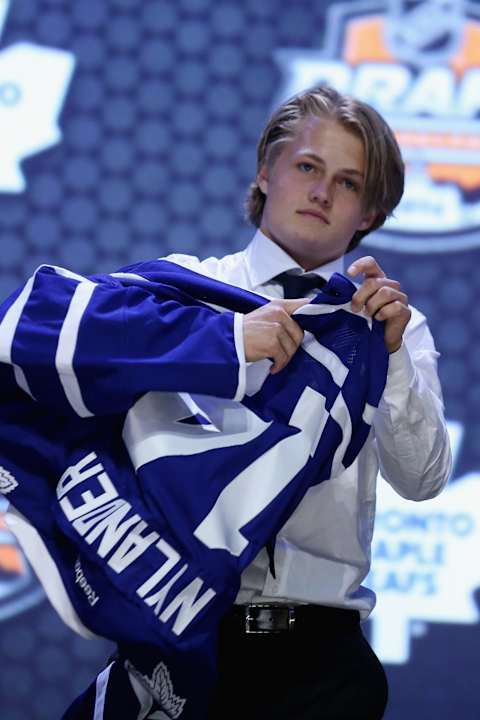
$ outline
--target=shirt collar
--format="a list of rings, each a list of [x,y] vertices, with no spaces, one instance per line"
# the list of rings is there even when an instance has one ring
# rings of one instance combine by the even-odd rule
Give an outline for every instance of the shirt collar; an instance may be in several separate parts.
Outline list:
[[[303,275],[304,270],[277,244],[266,236],[258,229],[245,251],[245,257],[252,290],[268,282],[281,273],[292,270],[297,270]],[[328,280],[333,272],[344,272],[344,261],[343,256],[310,270],[308,274],[317,274]]]

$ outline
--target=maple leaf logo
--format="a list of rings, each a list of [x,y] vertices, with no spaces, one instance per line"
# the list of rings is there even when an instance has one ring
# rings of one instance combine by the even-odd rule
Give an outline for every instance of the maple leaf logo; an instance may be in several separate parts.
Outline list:
[[[57,122],[75,64],[75,58],[71,53],[61,50],[41,47],[27,42],[20,42],[0,51],[0,135],[9,140],[2,144],[0,151],[0,191],[11,192],[22,192],[26,186],[25,178],[19,166],[22,160],[55,144],[61,139],[61,132]],[[0,35],[1,35],[11,0],[0,0]]]
[[[125,666],[134,690],[141,705],[138,720],[177,720],[182,713],[186,700],[174,694],[173,686],[168,668],[162,661],[154,669],[151,677],[142,674],[127,660]],[[166,712],[160,711],[149,714],[153,705],[153,699]]]
[[[12,474],[0,465],[0,493],[5,495],[15,489],[18,485],[18,483]]]

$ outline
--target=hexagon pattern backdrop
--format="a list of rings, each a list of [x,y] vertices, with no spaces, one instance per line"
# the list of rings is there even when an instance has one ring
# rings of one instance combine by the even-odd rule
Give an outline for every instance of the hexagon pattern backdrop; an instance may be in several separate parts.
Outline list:
[[[335,3],[322,0],[100,0],[11,0],[0,5],[7,10],[0,45],[0,125],[5,146],[17,120],[3,125],[8,108],[15,103],[15,89],[6,50],[19,43],[56,51],[61,75],[53,88],[49,67],[39,66],[34,89],[37,101],[27,118],[18,118],[18,124],[29,136],[18,151],[19,167],[0,168],[0,297],[12,292],[42,262],[59,264],[81,273],[113,271],[123,265],[176,251],[201,255],[221,255],[242,248],[253,234],[243,217],[243,201],[254,172],[256,140],[286,77],[275,51],[319,52],[335,16],[326,12]],[[362,248],[362,253],[374,253],[386,271],[406,287],[412,303],[426,313],[442,357],[440,367],[448,419],[463,432],[451,488],[460,487],[459,477],[480,480],[480,287],[478,265],[480,250],[474,248],[443,251],[401,252],[392,233],[391,248]],[[408,652],[403,660],[395,647],[386,667],[392,687],[387,720],[430,717],[469,720],[480,717],[478,686],[480,638],[478,615],[478,514],[467,519],[468,505],[452,519],[460,536],[468,525],[477,544],[470,555],[457,560],[466,568],[465,590],[471,606],[471,616],[456,618],[455,609],[433,616],[405,616]],[[55,720],[92,678],[112,651],[109,642],[84,641],[65,628],[45,600],[39,600],[38,595],[18,606],[18,613],[0,611],[0,715],[3,720]],[[15,570],[20,573],[22,560],[17,554],[17,565],[1,566],[10,539],[0,525],[0,585]],[[385,12],[388,3],[359,1],[355,5],[363,12]],[[394,4],[409,12],[416,5],[407,0]],[[464,5],[474,15],[477,3]],[[55,131],[57,109],[60,133]]]

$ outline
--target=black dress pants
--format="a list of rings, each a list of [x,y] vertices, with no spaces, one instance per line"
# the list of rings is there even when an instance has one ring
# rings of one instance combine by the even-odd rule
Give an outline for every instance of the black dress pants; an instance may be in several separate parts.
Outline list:
[[[325,610],[325,618],[297,624],[293,631],[271,634],[245,634],[242,623],[228,615],[222,626],[219,639],[218,683],[208,720],[380,720],[383,716],[387,700],[388,691],[385,673],[378,659],[364,637],[360,627],[358,613],[351,611],[336,611],[332,608],[320,608],[320,617]],[[348,622],[342,623],[342,612],[347,614]]]

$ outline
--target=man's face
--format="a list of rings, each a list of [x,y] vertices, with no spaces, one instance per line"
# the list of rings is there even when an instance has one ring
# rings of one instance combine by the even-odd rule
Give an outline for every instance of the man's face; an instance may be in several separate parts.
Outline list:
[[[277,243],[306,271],[343,255],[356,231],[369,228],[375,217],[375,212],[365,212],[362,203],[365,167],[363,143],[358,137],[333,120],[320,117],[309,117],[300,123],[294,137],[285,143],[273,163],[264,165],[257,177],[257,182],[266,199],[260,228],[265,235]]]

